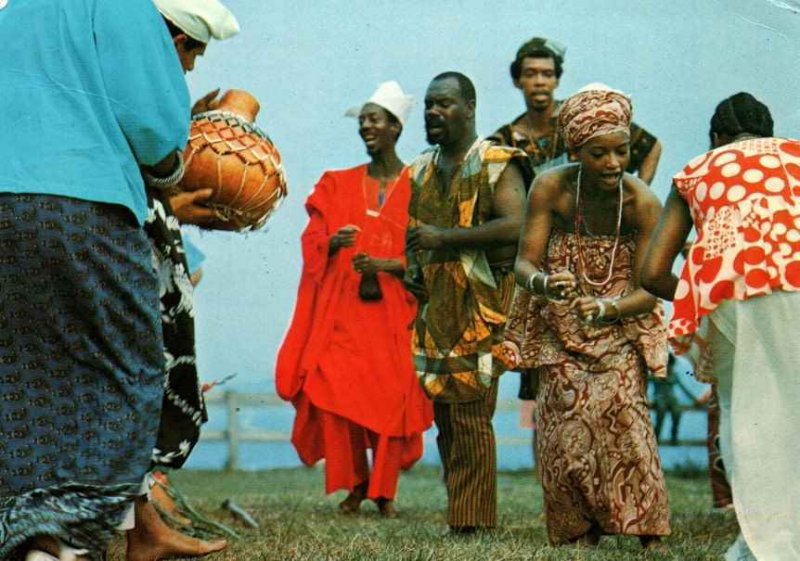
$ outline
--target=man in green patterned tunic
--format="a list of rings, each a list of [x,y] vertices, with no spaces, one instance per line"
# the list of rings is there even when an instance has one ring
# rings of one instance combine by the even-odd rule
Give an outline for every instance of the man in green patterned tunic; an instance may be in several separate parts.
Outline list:
[[[453,533],[470,533],[495,526],[497,517],[495,440],[491,423],[497,396],[497,378],[505,369],[499,358],[507,312],[513,288],[512,268],[524,207],[525,181],[520,167],[526,156],[519,150],[497,146],[476,137],[475,126],[476,95],[471,81],[461,73],[449,72],[438,75],[428,87],[425,100],[426,139],[435,146],[418,157],[410,167],[412,195],[409,210],[406,284],[421,300],[414,326],[413,347],[415,367],[427,394],[433,399],[435,420],[439,433],[437,438],[448,494],[448,523]]]

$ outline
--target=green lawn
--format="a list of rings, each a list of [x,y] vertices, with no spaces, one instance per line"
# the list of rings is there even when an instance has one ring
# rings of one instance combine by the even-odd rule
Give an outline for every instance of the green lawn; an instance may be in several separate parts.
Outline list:
[[[382,520],[373,504],[364,502],[361,516],[346,517],[338,513],[337,503],[344,497],[343,493],[328,497],[323,494],[323,475],[320,469],[298,469],[229,474],[214,472],[183,471],[171,475],[173,485],[182,492],[199,511],[236,529],[242,537],[232,543],[226,551],[212,557],[213,561],[254,560],[442,560],[485,559],[493,561],[512,560],[576,560],[599,561],[633,559],[718,560],[738,530],[732,513],[712,513],[708,480],[703,476],[667,476],[672,512],[673,535],[664,541],[667,552],[642,552],[635,538],[605,537],[596,549],[552,548],[547,546],[544,522],[541,516],[542,490],[529,472],[502,473],[499,478],[500,527],[492,533],[464,538],[447,537],[444,512],[446,499],[437,469],[419,466],[402,476],[397,505],[402,515],[396,520]],[[230,498],[253,514],[261,526],[258,530],[246,529],[219,507],[225,498]],[[121,545],[117,544],[111,559],[122,561]]]

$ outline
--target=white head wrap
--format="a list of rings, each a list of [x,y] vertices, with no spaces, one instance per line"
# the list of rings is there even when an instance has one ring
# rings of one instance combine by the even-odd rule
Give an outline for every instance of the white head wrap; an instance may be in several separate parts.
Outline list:
[[[414,97],[404,93],[400,85],[395,81],[388,81],[380,84],[372,95],[365,103],[360,106],[350,108],[346,111],[345,115],[349,117],[358,117],[364,105],[371,103],[378,105],[391,113],[400,121],[401,125],[405,126],[414,103]]]
[[[212,37],[218,40],[227,39],[237,34],[240,30],[238,22],[230,10],[217,0],[153,0],[160,13],[177,27],[194,39],[205,44],[209,43]]]

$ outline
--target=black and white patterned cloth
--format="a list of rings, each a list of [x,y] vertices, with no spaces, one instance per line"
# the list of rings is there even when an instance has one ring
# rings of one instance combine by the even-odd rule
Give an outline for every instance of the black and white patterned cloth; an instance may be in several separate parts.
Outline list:
[[[152,455],[153,466],[180,468],[199,439],[201,425],[208,419],[197,374],[195,347],[193,293],[179,222],[172,212],[167,199],[163,194],[155,192],[148,195],[149,214],[145,224],[145,230],[153,246],[153,262],[159,278],[161,309],[166,377],[164,387],[164,396],[157,442]]]

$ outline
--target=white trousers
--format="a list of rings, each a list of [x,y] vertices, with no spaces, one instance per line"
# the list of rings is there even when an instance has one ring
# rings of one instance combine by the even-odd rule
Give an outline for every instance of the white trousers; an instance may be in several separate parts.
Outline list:
[[[125,531],[132,530],[135,526],[135,503],[133,501],[126,512],[125,516],[121,523],[116,527],[120,531]],[[140,496],[150,496],[150,492],[152,475],[149,471],[143,481],[140,490]]]
[[[800,300],[800,293],[782,292],[743,301],[726,301],[710,315],[708,338],[712,348],[720,402],[721,418],[720,430],[721,452],[732,491],[735,510],[742,534],[726,555],[726,561],[797,561],[800,557],[800,488],[796,471],[800,466]]]

